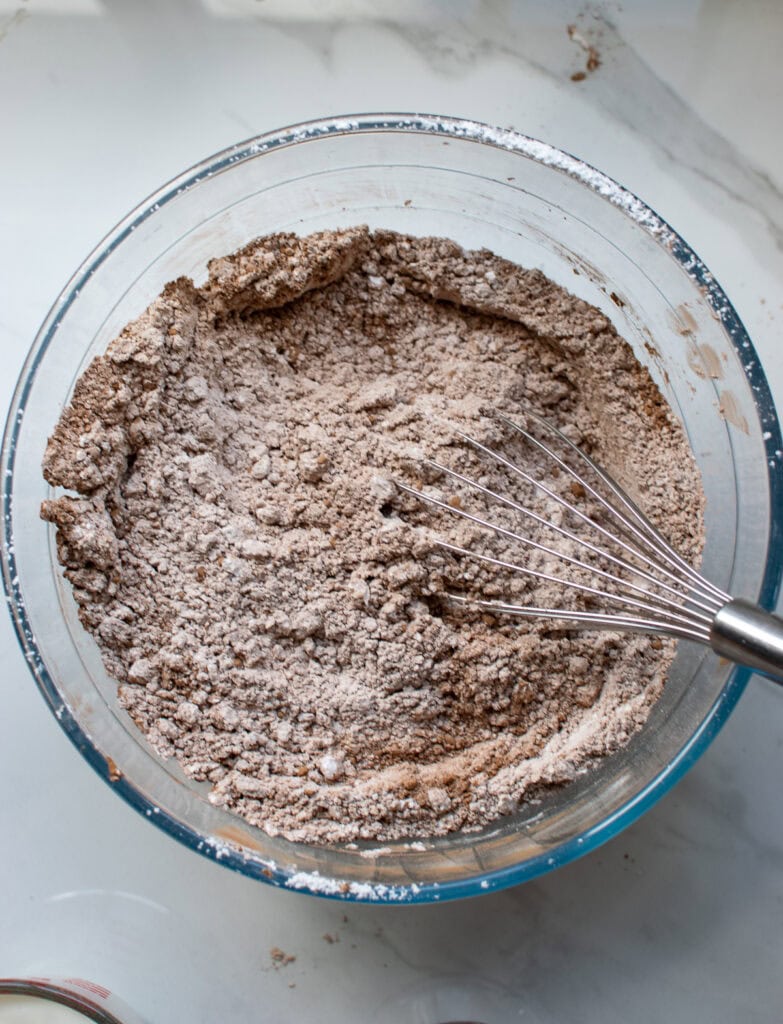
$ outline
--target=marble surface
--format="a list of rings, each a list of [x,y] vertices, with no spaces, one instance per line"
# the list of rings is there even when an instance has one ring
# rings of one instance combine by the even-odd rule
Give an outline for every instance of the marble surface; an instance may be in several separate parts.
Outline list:
[[[515,127],[588,159],[640,195],[678,229],[713,270],[745,320],[783,408],[783,223],[780,47],[783,9],[776,1],[670,0],[594,4],[415,0],[204,0],[200,3],[105,0],[0,0],[0,353],[0,408],[5,408],[34,332],[71,271],[111,225],[161,182],[212,151],[251,135],[299,120],[363,109],[435,111]],[[420,908],[354,908],[270,890],[195,856],[126,810],[68,743],[32,683],[5,616],[0,621],[2,826],[0,830],[0,973],[76,973],[109,985],[152,1024],[224,1022],[433,1022],[459,1019],[498,1024],[617,1024],[668,1021],[778,1023],[783,1017],[783,811],[778,780],[783,752],[783,692],[756,678],[723,732],[690,774],[641,821],[588,857],[524,887],[462,903]],[[601,66],[578,82],[590,44],[600,53]],[[285,967],[271,964],[274,945],[297,958]]]

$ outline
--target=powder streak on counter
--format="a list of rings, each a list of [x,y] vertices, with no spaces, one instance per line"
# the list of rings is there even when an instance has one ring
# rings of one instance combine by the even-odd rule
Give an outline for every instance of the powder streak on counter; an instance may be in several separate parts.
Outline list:
[[[426,513],[396,490],[392,477],[442,488],[444,500],[466,504],[471,497],[421,469],[422,455],[453,463],[458,430],[497,443],[499,427],[488,408],[514,416],[527,398],[598,456],[632,491],[636,481],[653,481],[636,497],[687,557],[697,557],[701,543],[701,494],[694,464],[680,428],[647,375],[601,313],[533,271],[523,270],[485,251],[465,254],[454,242],[356,229],[308,236],[277,235],[210,263],[210,280],[199,290],[187,278],[177,281],[86,370],[49,444],[43,466],[49,482],[77,492],[44,504],[42,512],[58,526],[58,549],[87,629],[95,636],[124,706],[161,755],[177,757],[190,776],[212,783],[210,798],[274,834],[322,843],[421,837],[480,827],[619,747],[641,726],[662,688],[674,645],[636,636],[586,635],[450,610],[444,593],[474,585],[485,595],[547,604],[539,585],[517,578],[508,590],[481,565],[469,567],[437,549]],[[452,526],[451,538],[468,547],[476,538],[465,523]]]

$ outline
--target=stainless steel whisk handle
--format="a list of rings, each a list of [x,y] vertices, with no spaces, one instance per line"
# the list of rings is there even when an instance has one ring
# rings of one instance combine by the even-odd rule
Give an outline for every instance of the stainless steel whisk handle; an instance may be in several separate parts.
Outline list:
[[[732,599],[716,613],[710,631],[710,644],[716,653],[736,663],[750,667],[783,684],[783,619],[767,612],[756,605],[742,599]]]

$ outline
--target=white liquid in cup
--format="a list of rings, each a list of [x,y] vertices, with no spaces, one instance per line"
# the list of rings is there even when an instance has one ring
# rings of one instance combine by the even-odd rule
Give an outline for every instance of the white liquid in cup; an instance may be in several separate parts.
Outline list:
[[[0,1024],[89,1024],[90,1019],[79,1012],[58,1002],[33,996],[10,994],[0,994]]]

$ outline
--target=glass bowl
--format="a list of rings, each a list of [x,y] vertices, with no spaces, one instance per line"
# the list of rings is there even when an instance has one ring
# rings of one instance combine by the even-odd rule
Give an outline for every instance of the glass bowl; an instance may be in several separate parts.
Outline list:
[[[213,156],[162,188],[128,215],[83,263],[60,295],[36,338],[15,392],[3,443],[4,581],[17,634],[34,678],[64,730],[93,767],[132,807],[191,848],[249,876],[294,890],[346,899],[382,902],[426,902],[472,895],[522,882],[572,860],[613,836],[651,806],[700,756],[739,698],[749,675],[705,650],[682,641],[664,693],[645,726],[626,747],[575,782],[481,832],[410,843],[391,843],[378,850],[318,848],[274,838],[209,803],[206,788],[154,753],[119,705],[93,639],[83,630],[56,558],[53,531],[38,516],[40,501],[51,494],[39,470],[45,444],[80,372],[171,280],[185,274],[202,283],[208,259],[236,250],[259,235],[290,229],[301,233],[360,224],[412,233],[448,236],[468,248],[485,247],[524,267],[534,267],[605,312],[651,374],[684,424],[700,468],[707,500],[706,574],[723,589],[773,607],[781,577],[781,499],[775,471],[783,449],[778,420],[758,359],[730,302],[696,255],[652,210],[604,175],[560,151],[519,134],[456,119],[413,115],[363,115],[304,124],[259,137]]]
[[[140,1019],[106,987],[80,978],[60,978],[36,977],[32,978],[0,978],[0,1018],[12,1022],[16,1020],[59,1021],[66,1019],[73,1024],[141,1024]]]

